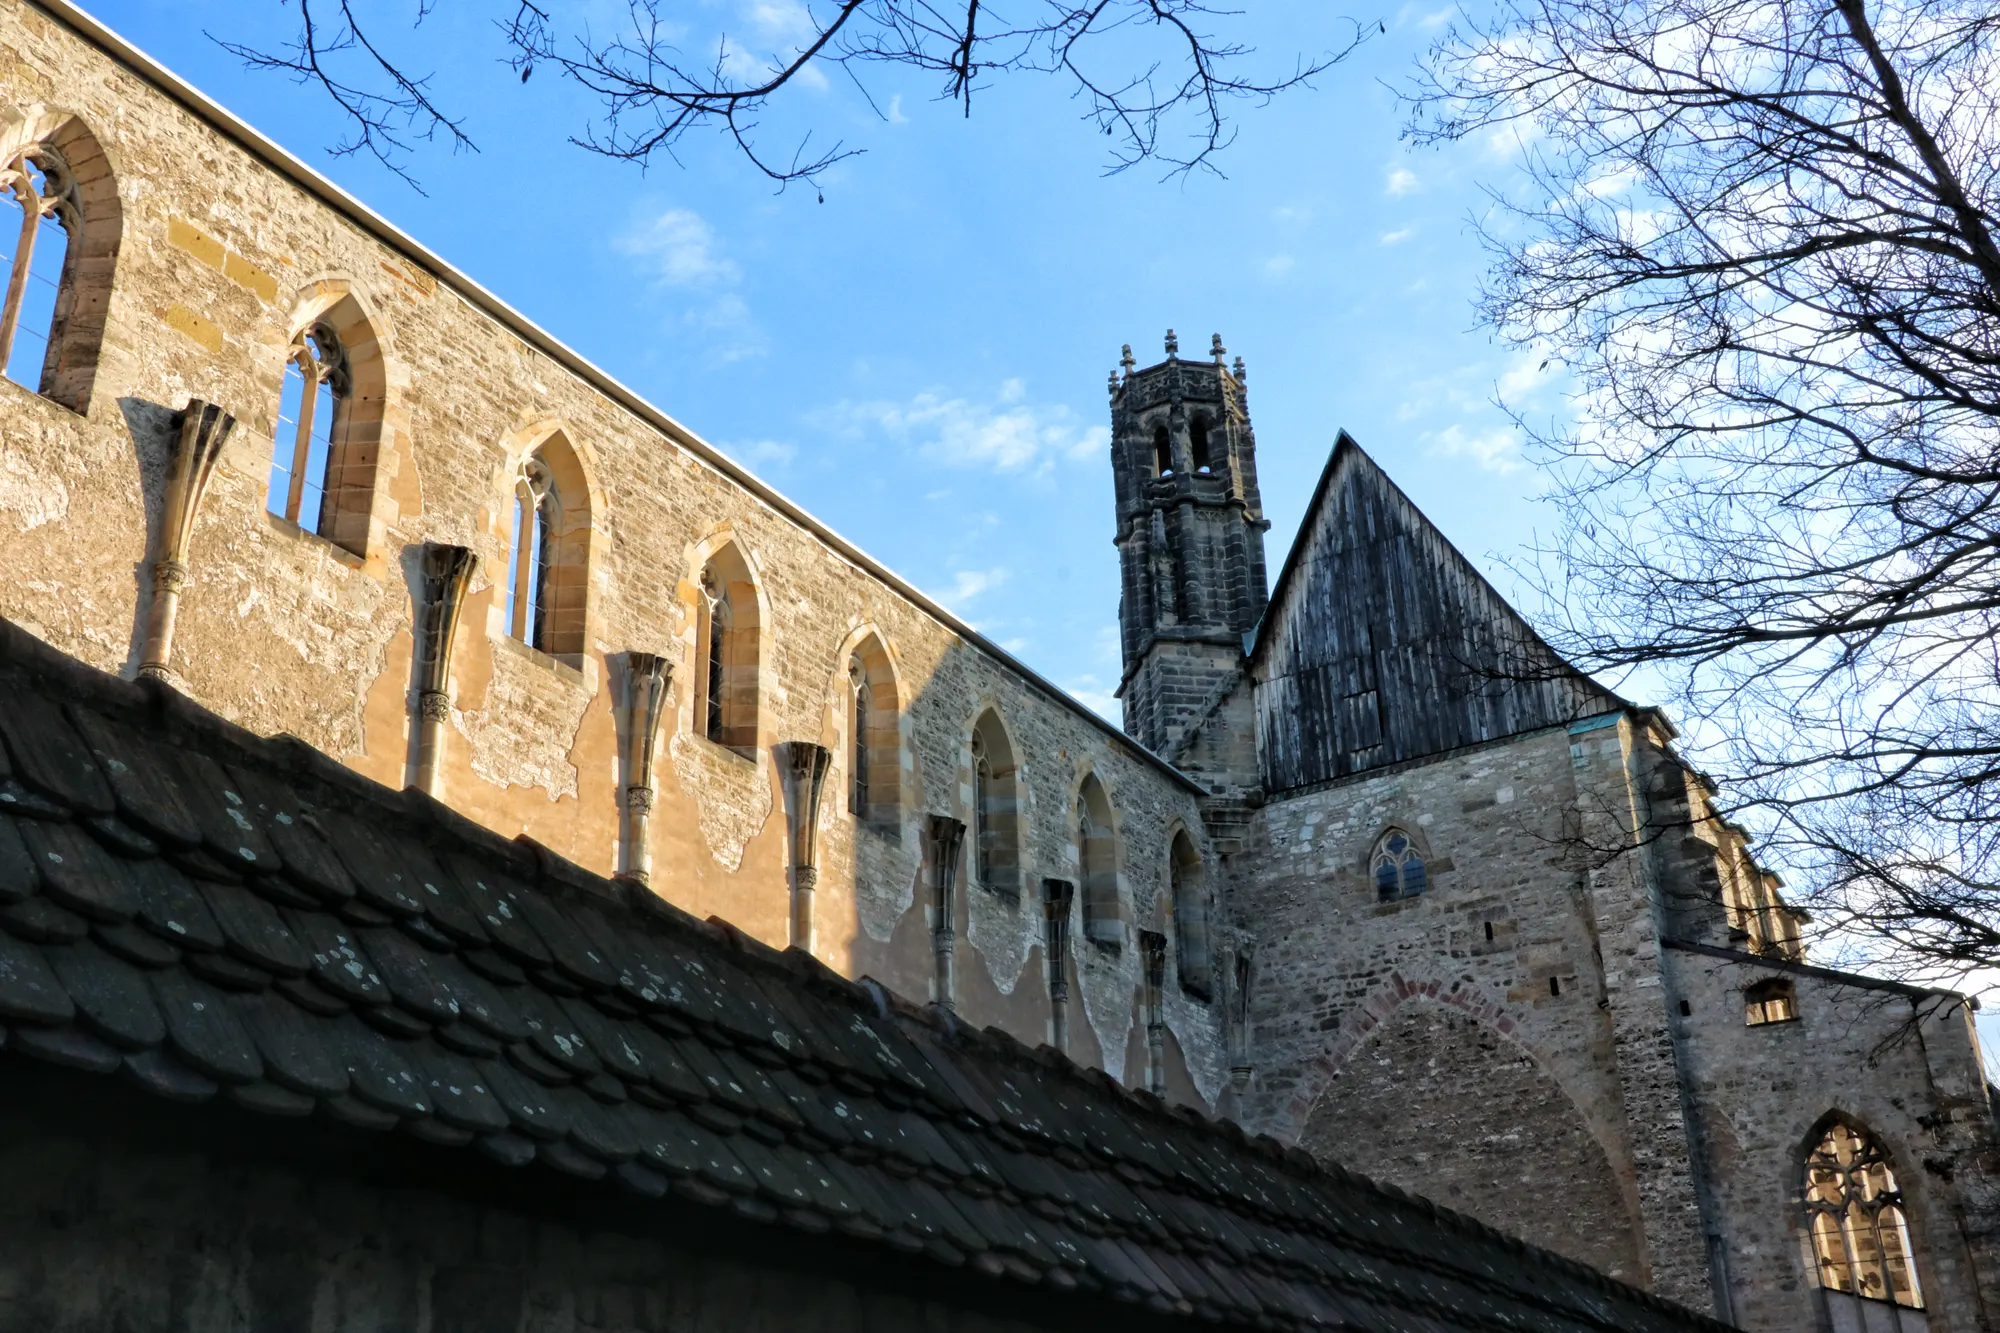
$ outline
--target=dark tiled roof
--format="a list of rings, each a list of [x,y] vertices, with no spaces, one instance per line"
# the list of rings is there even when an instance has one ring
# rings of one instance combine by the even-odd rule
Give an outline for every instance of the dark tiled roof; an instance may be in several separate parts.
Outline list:
[[[1107,1298],[1175,1319],[1189,1315],[1267,1327],[1639,1331],[1721,1326],[1438,1208],[1149,1097],[995,1032],[978,1032],[678,911],[633,886],[592,876],[527,842],[506,842],[423,797],[385,790],[292,739],[260,740],[150,683],[126,684],[85,669],[0,621],[0,1013],[6,1051],[133,1083],[160,1097],[192,1102],[221,1098],[269,1115],[317,1115],[492,1158],[494,1172],[545,1168],[658,1200],[659,1209],[713,1210],[798,1233],[830,1232],[994,1280]]]

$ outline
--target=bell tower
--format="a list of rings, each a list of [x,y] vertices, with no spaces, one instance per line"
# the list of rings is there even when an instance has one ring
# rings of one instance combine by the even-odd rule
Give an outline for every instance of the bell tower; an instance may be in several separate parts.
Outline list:
[[[1254,739],[1240,723],[1213,729],[1234,733],[1233,740],[1210,733],[1223,713],[1247,710],[1249,693],[1244,677],[1244,639],[1264,610],[1267,593],[1263,537],[1270,524],[1262,515],[1242,358],[1228,368],[1220,335],[1213,336],[1209,359],[1183,361],[1172,330],[1167,331],[1163,362],[1139,370],[1128,345],[1109,385],[1117,525],[1114,541],[1121,559],[1122,699],[1125,731],[1154,751],[1207,780],[1219,792],[1255,784]]]

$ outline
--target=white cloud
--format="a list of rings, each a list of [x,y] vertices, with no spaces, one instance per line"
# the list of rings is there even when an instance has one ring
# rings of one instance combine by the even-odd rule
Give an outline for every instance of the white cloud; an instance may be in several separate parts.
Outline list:
[[[1385,193],[1391,197],[1403,197],[1417,192],[1422,188],[1419,178],[1410,170],[1401,166],[1390,169],[1385,188]]]
[[[1266,275],[1272,277],[1280,277],[1290,272],[1294,267],[1296,262],[1293,256],[1289,254],[1281,254],[1273,256],[1265,261],[1263,268]]]
[[[705,306],[689,309],[682,317],[683,324],[698,331],[703,336],[703,348],[710,363],[728,363],[764,354],[767,349],[767,338],[743,299],[735,293],[727,291]]]
[[[889,123],[896,124],[909,124],[909,119],[902,110],[902,95],[898,93],[892,96],[886,113]]]
[[[1007,579],[1009,572],[1005,567],[995,567],[988,570],[960,570],[955,572],[953,584],[950,588],[931,590],[929,596],[956,612],[984,593],[1002,585]]]
[[[1059,457],[1082,461],[1096,458],[1109,449],[1109,429],[1102,425],[1082,426],[1068,406],[1031,403],[1022,380],[1008,379],[987,402],[924,391],[905,401],[845,402],[810,415],[809,422],[851,436],[879,433],[913,447],[937,461],[955,466],[987,468],[999,472],[1044,471]]]
[[[769,464],[780,467],[788,466],[797,456],[797,446],[786,442],[771,440],[760,440],[744,443],[732,443],[722,446],[724,453],[747,462]]]
[[[670,208],[656,217],[629,230],[613,243],[618,251],[645,262],[656,281],[669,286],[705,286],[736,282],[741,274],[735,262],[717,253],[713,227],[696,212],[682,208]]]
[[[1459,424],[1454,424],[1430,437],[1432,452],[1448,457],[1469,459],[1485,470],[1502,473],[1516,472],[1524,465],[1520,452],[1519,432],[1512,427],[1497,427],[1481,431],[1469,431]]]
[[[1414,226],[1410,226],[1382,234],[1379,238],[1379,243],[1383,246],[1392,246],[1400,244],[1410,238],[1416,230]]]
[[[1122,704],[1096,675],[1084,674],[1073,678],[1065,687],[1071,695],[1086,707],[1112,723],[1123,726]]]

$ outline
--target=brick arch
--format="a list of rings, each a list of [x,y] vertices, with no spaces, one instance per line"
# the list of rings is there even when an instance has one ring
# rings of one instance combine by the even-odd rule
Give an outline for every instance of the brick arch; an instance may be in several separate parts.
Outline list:
[[[76,189],[81,235],[70,236],[39,392],[77,413],[87,415],[95,384],[125,219],[115,165],[105,146],[81,116],[69,110],[38,103],[23,107],[0,107],[0,166],[37,147],[54,148],[67,166]]]

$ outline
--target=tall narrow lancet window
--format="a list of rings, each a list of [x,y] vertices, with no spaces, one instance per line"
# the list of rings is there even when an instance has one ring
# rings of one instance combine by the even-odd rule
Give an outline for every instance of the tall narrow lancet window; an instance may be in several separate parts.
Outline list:
[[[0,223],[0,245],[11,245],[9,285],[0,319],[0,361],[8,378],[40,393],[47,393],[57,359],[50,353],[63,308],[72,301],[73,254],[79,248],[82,220],[75,183],[64,160],[55,149],[42,145],[15,158],[0,175],[19,214],[11,237]]]
[[[561,501],[546,464],[537,454],[526,460],[515,485],[506,599],[506,615],[509,634],[519,642],[549,652],[549,602],[551,562],[560,526]]]
[[[863,662],[858,654],[850,660],[849,675],[850,776],[848,809],[851,814],[865,818],[869,812],[871,775],[869,747],[870,718],[873,708],[872,693]]]
[[[1197,415],[1192,421],[1190,429],[1190,442],[1191,464],[1195,471],[1205,473],[1209,471],[1211,466],[1209,433],[1210,425],[1206,416]]]
[[[1111,807],[1103,785],[1094,774],[1085,777],[1079,789],[1077,805],[1077,842],[1081,874],[1084,936],[1093,943],[1109,949],[1122,949],[1126,939],[1126,925],[1120,899]]]
[[[1819,1281],[1831,1303],[1850,1298],[1921,1310],[1924,1305],[1914,1262],[1914,1250],[1903,1196],[1883,1149],[1864,1129],[1836,1120],[1806,1160],[1805,1201]],[[1834,1311],[1834,1327],[1876,1327],[1864,1309]]]
[[[347,360],[337,337],[323,324],[304,330],[290,348],[284,376],[267,493],[268,510],[309,532],[320,533],[326,505],[328,475],[350,388]]]
[[[983,888],[1010,896],[1019,894],[1019,831],[1017,770],[1011,743],[995,712],[983,712],[972,732],[974,854],[978,881]]]
[[[1408,835],[1400,830],[1392,829],[1378,842],[1371,864],[1371,870],[1379,901],[1387,902],[1422,894],[1428,886],[1427,871],[1421,855]]]
[[[1059,1050],[1067,1049],[1069,985],[1069,925],[1074,893],[1073,885],[1064,880],[1048,879],[1044,881],[1044,920],[1048,986],[1051,1004],[1051,1044]]]
[[[1163,424],[1155,427],[1153,442],[1154,448],[1154,471],[1156,476],[1170,475],[1173,470],[1173,464],[1170,437],[1167,427]]]
[[[699,686],[696,719],[702,736],[746,756],[754,755],[759,739],[759,690],[760,624],[756,586],[743,554],[732,542],[714,554],[701,573],[697,654]]]
[[[1213,975],[1206,895],[1201,864],[1191,839],[1184,829],[1176,832],[1171,849],[1169,866],[1172,908],[1179,979],[1183,991],[1205,1002],[1213,998]]]

